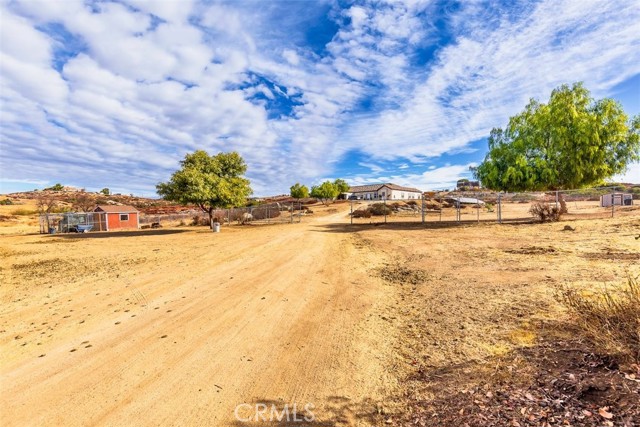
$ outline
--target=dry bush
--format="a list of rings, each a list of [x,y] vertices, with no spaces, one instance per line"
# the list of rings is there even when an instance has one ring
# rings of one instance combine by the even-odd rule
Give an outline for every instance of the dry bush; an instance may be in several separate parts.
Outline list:
[[[561,288],[557,296],[558,300],[569,308],[577,320],[578,325],[597,348],[609,355],[624,361],[629,360],[640,362],[640,284],[637,278],[629,276],[627,280],[627,287],[617,292],[606,288],[600,293],[587,296],[573,289]]]
[[[257,220],[272,219],[280,216],[281,212],[276,208],[272,206],[263,207],[255,208],[251,211],[252,219]]]
[[[371,213],[372,215],[377,216],[385,215],[385,211],[387,215],[389,215],[393,213],[393,209],[389,206],[388,206],[383,203],[373,203],[368,209]]]
[[[428,210],[437,210],[437,211],[441,210],[441,205],[439,202],[435,201],[427,201],[425,204],[425,208]]]
[[[541,222],[546,222],[559,221],[561,217],[561,211],[556,207],[546,203],[540,202],[533,202],[529,210],[529,214],[530,213]]]
[[[207,226],[209,225],[209,221],[208,217],[203,216],[199,215],[194,215],[191,224],[191,226]]]
[[[368,209],[358,209],[352,213],[352,217],[355,218],[371,218],[372,214]]]
[[[16,209],[11,212],[12,215],[23,216],[29,216],[33,215],[38,214],[38,211],[29,209],[21,208],[17,209]]]

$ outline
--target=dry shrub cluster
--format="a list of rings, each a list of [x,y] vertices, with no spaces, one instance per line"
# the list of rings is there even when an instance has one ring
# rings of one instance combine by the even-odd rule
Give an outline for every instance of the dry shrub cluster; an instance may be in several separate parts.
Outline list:
[[[267,206],[263,207],[254,208],[251,212],[252,218],[254,220],[272,219],[280,216],[281,214],[280,210],[272,206]]]
[[[373,203],[368,209],[371,213],[372,215],[377,216],[381,216],[386,214],[389,215],[393,213],[393,208],[383,203]]]
[[[598,348],[606,354],[625,361],[631,360],[640,363],[640,285],[638,278],[628,277],[626,287],[620,291],[606,289],[600,293],[586,296],[574,289],[562,288],[558,294],[558,299],[569,308],[577,320],[577,324],[594,344]]]
[[[372,214],[368,209],[358,209],[353,212],[352,215],[353,218],[371,218]]]
[[[529,214],[530,213],[541,222],[546,222],[559,221],[561,217],[562,213],[562,208],[558,208],[553,205],[541,202],[533,202],[529,210]]]

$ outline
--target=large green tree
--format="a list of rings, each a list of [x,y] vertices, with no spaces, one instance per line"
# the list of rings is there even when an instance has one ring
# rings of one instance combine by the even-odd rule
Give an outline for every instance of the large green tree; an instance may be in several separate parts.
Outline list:
[[[205,151],[199,150],[191,154],[187,154],[181,162],[181,169],[173,173],[169,182],[156,184],[157,191],[164,199],[184,204],[195,204],[209,214],[210,227],[213,228],[213,213],[216,208],[226,208],[245,204],[247,197],[251,194],[250,181],[243,176],[247,169],[246,163],[237,152],[223,153],[211,156]]]
[[[290,193],[291,197],[299,199],[306,198],[310,197],[309,196],[309,192],[308,188],[304,185],[299,184],[301,183],[297,183],[290,187]]]
[[[317,186],[312,186],[310,196],[318,199],[325,205],[327,205],[338,197],[339,195],[348,191],[350,187],[343,179],[337,179],[332,182],[328,180]]]
[[[624,172],[629,164],[640,159],[640,115],[629,120],[619,102],[610,99],[594,100],[581,82],[570,86],[564,85],[554,90],[548,103],[543,104],[532,98],[523,112],[511,118],[506,129],[494,128],[489,136],[489,151],[484,160],[473,172],[486,188],[508,191],[536,191],[580,188],[599,184],[611,176]]]

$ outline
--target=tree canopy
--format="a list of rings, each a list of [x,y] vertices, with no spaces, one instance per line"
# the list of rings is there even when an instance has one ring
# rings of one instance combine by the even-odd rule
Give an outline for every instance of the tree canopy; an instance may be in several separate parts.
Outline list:
[[[297,183],[290,187],[290,193],[291,197],[299,199],[304,198],[308,198],[309,196],[309,192],[308,188],[304,185],[299,184],[301,183]]]
[[[340,179],[336,179],[333,184],[335,185],[338,191],[338,194],[347,193],[350,187],[344,180]]]
[[[333,182],[328,180],[317,186],[312,187],[310,195],[320,200],[323,204],[327,205],[331,201],[335,200],[341,193],[348,191],[349,187],[345,181],[341,179],[337,179]]]
[[[251,194],[250,181],[243,176],[247,169],[246,163],[237,152],[221,153],[211,157],[206,151],[198,150],[191,154],[187,154],[181,164],[182,168],[173,173],[169,182],[157,184],[156,188],[159,195],[168,200],[184,204],[194,204],[199,206],[203,211],[208,213],[211,227],[213,227],[213,211],[217,208],[225,208],[242,205],[246,202],[247,197]]]
[[[640,160],[640,115],[629,120],[619,102],[608,98],[596,101],[590,96],[590,92],[579,82],[571,86],[563,85],[553,91],[548,104],[543,104],[532,98],[523,112],[510,118],[508,126],[504,129],[494,127],[489,138],[489,151],[484,160],[473,172],[486,188],[508,191],[535,191],[579,188],[599,184],[613,175],[625,172],[629,163]]]

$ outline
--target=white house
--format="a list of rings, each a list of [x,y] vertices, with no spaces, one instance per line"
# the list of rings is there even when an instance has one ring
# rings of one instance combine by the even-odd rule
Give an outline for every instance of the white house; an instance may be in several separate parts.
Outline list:
[[[383,183],[379,184],[356,186],[351,187],[346,194],[347,198],[361,200],[402,200],[421,199],[422,195],[421,191],[415,188],[409,187],[404,187],[390,183]]]

